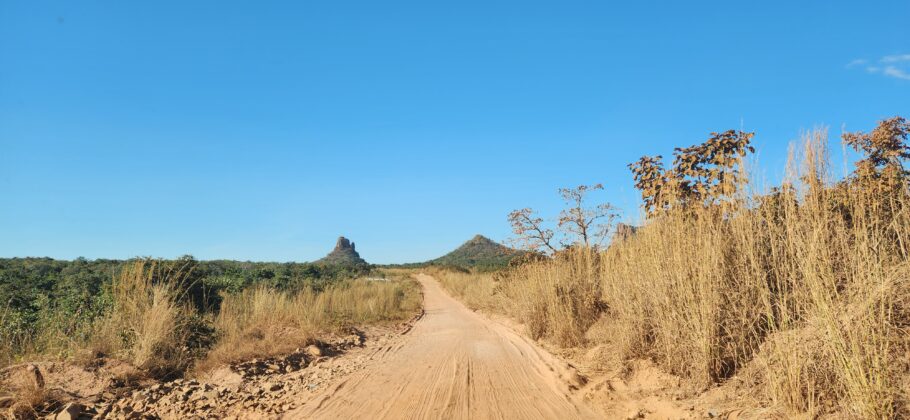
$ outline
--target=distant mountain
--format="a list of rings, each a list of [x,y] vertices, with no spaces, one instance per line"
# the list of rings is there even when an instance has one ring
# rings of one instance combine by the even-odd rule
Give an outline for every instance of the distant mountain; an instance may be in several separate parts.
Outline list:
[[[506,267],[510,260],[522,254],[522,252],[505,246],[481,235],[477,235],[453,251],[439,258],[426,262],[430,265],[444,265],[455,266],[467,269],[476,269],[482,271],[488,271]]]
[[[355,244],[342,236],[337,239],[335,247],[328,255],[321,259],[315,262],[328,265],[367,265],[368,263],[360,257],[355,248]]]

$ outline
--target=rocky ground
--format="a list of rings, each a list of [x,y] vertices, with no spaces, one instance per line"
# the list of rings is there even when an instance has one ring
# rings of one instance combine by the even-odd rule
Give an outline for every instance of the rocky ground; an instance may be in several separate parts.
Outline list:
[[[385,349],[411,328],[416,319],[399,325],[369,328],[364,330],[351,329],[342,334],[333,335],[316,344],[279,357],[256,359],[233,364],[187,378],[161,382],[130,378],[136,373],[114,361],[101,361],[90,368],[80,368],[67,363],[58,362],[11,366],[0,373],[0,381],[24,386],[44,395],[47,400],[37,412],[24,412],[28,416],[56,419],[144,419],[173,418],[202,419],[277,418],[335,380],[361,369],[364,362]],[[24,413],[13,398],[0,396],[0,418],[3,411]]]

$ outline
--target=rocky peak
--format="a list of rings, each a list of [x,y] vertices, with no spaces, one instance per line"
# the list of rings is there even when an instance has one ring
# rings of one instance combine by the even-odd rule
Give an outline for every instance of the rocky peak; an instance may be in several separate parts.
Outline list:
[[[471,245],[480,244],[496,244],[495,242],[488,238],[482,235],[478,234],[477,234],[469,240],[466,244],[473,244]]]
[[[340,236],[337,240],[334,249],[325,257],[317,261],[324,264],[353,265],[367,264],[365,260],[362,259],[355,249],[355,244],[343,236]]]
[[[356,252],[355,244],[343,236],[340,236],[337,241],[333,252],[338,251],[350,250]]]

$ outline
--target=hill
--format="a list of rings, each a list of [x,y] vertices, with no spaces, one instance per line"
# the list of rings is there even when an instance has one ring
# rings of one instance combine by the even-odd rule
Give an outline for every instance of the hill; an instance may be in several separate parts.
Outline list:
[[[511,260],[521,254],[521,252],[512,248],[507,247],[481,235],[478,234],[451,252],[441,257],[427,262],[427,264],[434,265],[444,265],[455,266],[467,269],[476,269],[480,271],[488,271],[506,267]]]
[[[342,265],[346,266],[365,265],[369,264],[365,260],[360,257],[355,248],[355,244],[342,236],[340,236],[337,241],[334,249],[327,255],[321,259],[316,261],[316,263],[328,265]]]

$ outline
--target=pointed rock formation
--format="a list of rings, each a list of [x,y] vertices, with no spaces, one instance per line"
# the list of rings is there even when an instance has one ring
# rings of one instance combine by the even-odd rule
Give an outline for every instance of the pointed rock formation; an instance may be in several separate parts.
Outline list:
[[[340,265],[364,265],[368,263],[360,257],[355,248],[355,244],[341,235],[337,241],[334,249],[325,257],[315,262],[318,263]]]

